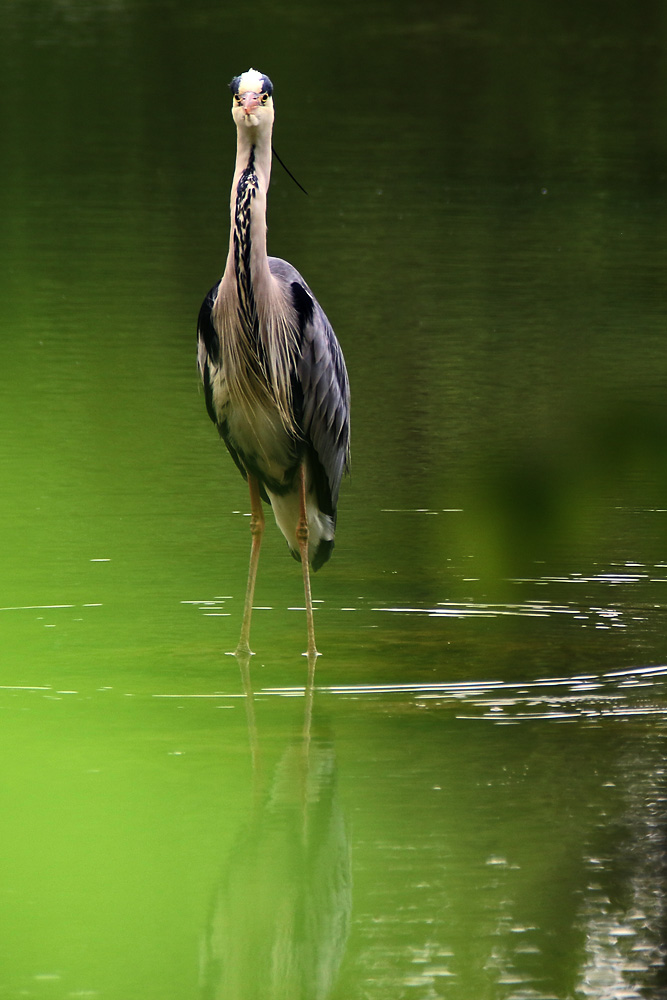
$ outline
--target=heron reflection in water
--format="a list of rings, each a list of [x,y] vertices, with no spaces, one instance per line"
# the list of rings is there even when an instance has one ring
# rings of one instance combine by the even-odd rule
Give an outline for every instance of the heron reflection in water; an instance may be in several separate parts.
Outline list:
[[[336,755],[331,734],[313,722],[314,657],[309,659],[303,726],[300,735],[288,745],[268,778],[264,777],[249,668],[250,656],[238,657],[246,696],[254,792],[250,821],[238,836],[213,897],[201,950],[200,981],[202,1000],[326,1000],[334,988],[345,952],[350,928],[352,904],[351,848],[349,833],[338,795]]]
[[[342,352],[327,317],[299,272],[291,264],[266,254],[266,209],[272,159],[273,85],[267,76],[252,69],[231,80],[232,114],[237,130],[237,155],[230,200],[231,216],[229,249],[224,275],[204,299],[198,321],[198,365],[204,388],[208,412],[250,489],[252,543],[242,626],[236,653],[248,654],[256,572],[264,527],[263,500],[269,504],[294,556],[302,562],[307,624],[308,657],[316,656],[309,566],[316,570],[329,559],[334,543],[337,501],[342,476],[349,466],[349,384]]]

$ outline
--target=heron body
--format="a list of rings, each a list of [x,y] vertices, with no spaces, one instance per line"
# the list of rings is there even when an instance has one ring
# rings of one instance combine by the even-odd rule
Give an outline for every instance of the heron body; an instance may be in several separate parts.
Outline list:
[[[209,413],[238,468],[249,483],[253,542],[240,649],[249,651],[249,632],[255,576],[264,523],[260,498],[271,505],[277,523],[295,557],[303,562],[310,652],[315,652],[308,566],[316,570],[327,561],[333,548],[340,481],[349,464],[349,387],[343,355],[327,317],[299,272],[290,264],[266,253],[266,208],[272,158],[273,88],[269,78],[251,69],[232,81],[233,102],[232,113],[237,129],[237,155],[230,202],[231,219],[229,249],[224,275],[208,294],[200,310],[198,328],[198,363]]]

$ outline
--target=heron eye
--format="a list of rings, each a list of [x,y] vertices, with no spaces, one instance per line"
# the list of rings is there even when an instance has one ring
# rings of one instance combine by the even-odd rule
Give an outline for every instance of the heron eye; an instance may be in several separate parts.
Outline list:
[[[237,104],[241,105],[241,97],[238,93],[234,95],[234,98]]]
[[[269,96],[267,93],[263,93],[261,97],[261,102],[262,104],[266,104]]]

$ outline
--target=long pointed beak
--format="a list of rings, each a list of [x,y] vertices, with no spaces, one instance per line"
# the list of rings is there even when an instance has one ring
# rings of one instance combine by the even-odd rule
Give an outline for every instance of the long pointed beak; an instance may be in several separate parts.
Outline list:
[[[258,94],[253,92],[246,92],[241,97],[241,104],[246,116],[251,115],[260,104],[260,99]]]

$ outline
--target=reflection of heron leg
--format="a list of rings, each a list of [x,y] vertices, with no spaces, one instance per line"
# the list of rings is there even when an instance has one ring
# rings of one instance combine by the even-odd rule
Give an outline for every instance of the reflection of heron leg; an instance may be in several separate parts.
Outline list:
[[[245,698],[246,715],[252,765],[253,784],[254,794],[257,799],[261,788],[261,777],[260,756],[258,734],[254,706],[254,696],[249,668],[251,652],[241,653],[237,651],[235,656],[239,665]]]
[[[309,536],[306,502],[306,477],[305,464],[302,463],[300,471],[300,515],[296,533],[299,546],[303,571],[304,589],[307,619],[308,641],[307,654],[309,658],[317,656],[315,641],[311,591],[308,554]]]
[[[308,653],[308,671],[307,682],[304,690],[305,700],[303,735],[304,748],[306,759],[308,756],[311,737],[311,729],[313,708],[315,671],[316,661],[318,655],[316,652],[313,654]]]
[[[257,478],[249,473],[248,479],[251,507],[251,527],[252,541],[247,583],[243,620],[240,637],[236,651],[236,655],[250,655],[249,639],[255,584],[261,544],[265,523]]]

